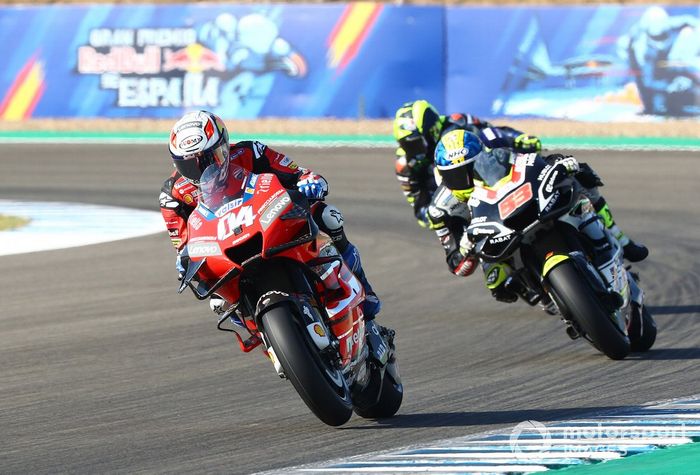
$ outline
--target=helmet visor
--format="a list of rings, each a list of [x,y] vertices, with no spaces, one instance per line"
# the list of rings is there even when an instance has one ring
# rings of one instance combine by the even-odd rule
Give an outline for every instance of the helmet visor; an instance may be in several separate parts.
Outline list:
[[[425,156],[427,153],[427,142],[425,138],[421,135],[417,134],[412,134],[400,140],[399,144],[404,149],[407,159],[415,158],[421,156]]]
[[[473,160],[468,162],[459,165],[461,166],[453,167],[439,168],[439,172],[442,178],[442,183],[451,190],[455,191],[471,189],[474,185],[473,176],[474,178],[474,164]]]
[[[222,144],[209,150],[185,156],[181,158],[175,157],[173,161],[178,172],[184,177],[194,184],[198,185],[203,171],[212,164],[224,168],[228,159],[228,144]]]

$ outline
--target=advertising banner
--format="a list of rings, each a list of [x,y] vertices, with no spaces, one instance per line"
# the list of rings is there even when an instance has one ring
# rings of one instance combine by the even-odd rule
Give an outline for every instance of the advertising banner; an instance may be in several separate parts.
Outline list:
[[[443,28],[444,9],[400,7],[371,3],[322,5],[235,5],[225,4],[141,5],[56,5],[0,8],[0,50],[5,63],[0,75],[0,119],[19,120],[30,117],[177,117],[185,110],[205,108],[230,118],[303,117],[375,118],[389,116],[407,96],[427,97],[439,107],[444,107]]]
[[[448,110],[468,111],[485,116],[533,116],[594,121],[652,120],[667,117],[700,117],[700,7],[678,7],[601,5],[601,6],[484,8],[450,7],[447,13],[447,69],[446,101]]]
[[[58,5],[0,7],[0,49],[5,65],[0,71],[0,120],[52,117],[175,118],[187,110],[207,108],[226,118],[285,117],[389,118],[404,101],[423,98],[445,112],[462,111],[485,117],[538,117],[598,121],[660,120],[667,117],[700,117],[700,7],[619,6],[523,7],[410,6],[355,2],[326,4],[302,4]]]

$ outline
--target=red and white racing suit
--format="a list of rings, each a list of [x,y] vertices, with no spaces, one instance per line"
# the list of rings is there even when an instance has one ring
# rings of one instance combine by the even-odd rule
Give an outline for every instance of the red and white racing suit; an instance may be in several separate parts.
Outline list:
[[[187,221],[191,213],[197,205],[200,194],[199,188],[174,171],[170,177],[165,181],[159,197],[161,212],[173,246],[180,252],[186,245],[188,239],[187,230]],[[274,173],[285,187],[289,189],[296,189],[296,184],[303,175],[312,173],[308,170],[301,168],[285,155],[276,151],[257,141],[243,141],[231,145],[229,158],[231,162],[255,173]]]
[[[243,141],[230,145],[229,161],[255,173],[274,173],[280,180],[283,186],[289,189],[296,189],[299,181],[314,174],[310,170],[300,167],[285,155],[276,151],[257,141]],[[185,248],[188,240],[187,229],[187,220],[197,205],[201,190],[175,171],[172,175],[165,181],[159,197],[161,212],[172,243],[179,253]],[[359,253],[355,246],[347,240],[344,232],[342,215],[338,209],[321,201],[313,208],[313,218],[320,230],[329,235],[348,266],[359,278],[368,297],[364,306],[366,320],[372,319],[380,308],[380,303],[365,276]]]

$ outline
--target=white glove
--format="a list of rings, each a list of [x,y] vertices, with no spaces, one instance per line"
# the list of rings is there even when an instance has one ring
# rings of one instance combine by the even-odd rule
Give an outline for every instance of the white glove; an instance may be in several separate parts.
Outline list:
[[[177,254],[176,261],[176,270],[178,274],[178,281],[182,280],[186,274],[187,268],[189,264],[189,257],[186,246],[182,251]]]
[[[580,166],[578,161],[572,156],[566,156],[555,161],[555,165],[563,165],[569,175],[575,174],[580,170]]]
[[[475,247],[473,241],[469,240],[468,236],[466,232],[464,232],[460,240],[459,247],[460,251],[463,255],[468,256],[472,255]]]
[[[328,183],[322,176],[312,173],[308,173],[301,176],[300,179],[297,183],[298,190],[304,194],[308,199],[322,199],[328,194]]]

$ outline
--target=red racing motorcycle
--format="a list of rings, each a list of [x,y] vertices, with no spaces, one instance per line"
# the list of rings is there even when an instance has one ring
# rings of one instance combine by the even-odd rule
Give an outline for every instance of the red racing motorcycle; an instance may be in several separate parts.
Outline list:
[[[202,193],[198,205],[188,219],[188,264],[178,292],[190,287],[200,301],[217,295],[231,304],[221,316],[218,329],[234,332],[242,351],[248,352],[260,346],[280,377],[289,380],[310,410],[323,422],[332,426],[342,425],[350,419],[353,411],[365,418],[393,417],[401,405],[403,393],[392,332],[363,319],[362,304],[365,297],[361,283],[345,264],[329,237],[319,231],[312,217],[312,204],[299,191],[285,189],[274,174],[256,174],[230,163],[226,178],[221,180],[221,170],[214,165],[206,169],[200,181]]]

